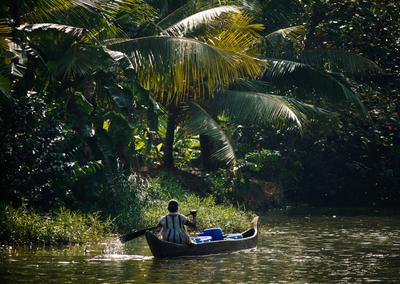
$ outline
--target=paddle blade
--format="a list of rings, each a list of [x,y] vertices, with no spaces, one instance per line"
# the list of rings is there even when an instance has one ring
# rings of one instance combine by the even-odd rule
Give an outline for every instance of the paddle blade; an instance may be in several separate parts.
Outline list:
[[[119,239],[122,243],[124,243],[131,240],[141,236],[145,234],[146,231],[155,229],[159,226],[155,226],[153,227],[147,228],[140,230],[136,231],[120,236]]]
[[[141,229],[143,230],[136,231],[120,236],[119,238],[122,243],[124,243],[140,236],[144,234],[148,230],[146,229]]]

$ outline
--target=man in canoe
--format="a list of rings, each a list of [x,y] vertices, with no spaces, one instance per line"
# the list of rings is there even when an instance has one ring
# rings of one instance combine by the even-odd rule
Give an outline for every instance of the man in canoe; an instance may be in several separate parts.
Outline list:
[[[189,220],[183,215],[178,213],[179,205],[176,200],[173,199],[168,202],[168,209],[169,213],[165,216],[161,218],[159,225],[162,229],[161,230],[161,235],[163,240],[170,242],[181,244],[193,245],[194,244],[191,239],[188,232],[186,230],[185,225],[191,227],[196,228],[197,223],[196,216],[196,211],[191,211],[190,214],[193,218],[193,223]]]

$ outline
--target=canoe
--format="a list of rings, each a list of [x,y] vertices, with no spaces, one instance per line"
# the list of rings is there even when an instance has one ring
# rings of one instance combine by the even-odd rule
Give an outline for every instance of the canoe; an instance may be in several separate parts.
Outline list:
[[[254,248],[257,246],[258,234],[258,221],[259,217],[257,216],[251,221],[251,228],[242,233],[243,239],[232,239],[208,242],[209,243],[201,243],[191,246],[164,241],[159,239],[156,235],[149,231],[147,231],[145,236],[151,251],[155,258],[160,258],[190,256],[200,256],[205,255],[227,253]]]

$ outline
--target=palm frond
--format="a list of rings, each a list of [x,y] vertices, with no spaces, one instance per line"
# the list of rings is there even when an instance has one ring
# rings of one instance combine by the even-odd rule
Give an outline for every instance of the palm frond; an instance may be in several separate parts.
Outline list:
[[[268,59],[268,68],[262,78],[267,81],[274,83],[274,84],[288,87],[293,86],[301,87],[309,90],[313,90],[320,95],[325,96],[332,99],[347,100],[355,104],[359,110],[366,114],[365,108],[358,95],[349,88],[345,82],[332,74],[320,71],[315,69],[309,65],[301,63],[286,60],[274,59]]]
[[[81,8],[84,10],[78,10],[81,16],[85,16],[85,12],[90,14],[103,13],[106,15],[111,15],[117,13],[122,10],[129,12],[134,12],[139,13],[146,10],[142,8],[149,8],[142,6],[146,4],[143,0],[35,0],[32,5],[25,7],[32,10],[27,12],[23,17],[29,22],[43,21],[52,17],[56,14],[60,14],[64,13],[67,17],[71,10],[75,8]]]
[[[229,88],[230,90],[243,91],[259,92],[264,93],[271,93],[275,91],[275,87],[269,82],[264,81],[260,80],[252,80],[240,79],[235,82],[235,83],[231,84]]]
[[[154,17],[156,12],[155,9],[144,0],[113,0],[111,1],[104,1],[101,5],[102,9],[114,15],[122,12],[129,13],[137,19],[142,19],[146,21],[150,18]]]
[[[179,36],[183,36],[191,32],[201,26],[206,24],[210,24],[210,22],[215,20],[224,14],[229,13],[240,13],[239,7],[233,6],[222,6],[213,8],[202,11],[188,17],[167,28],[163,30],[162,35]]]
[[[295,44],[299,44],[304,38],[305,34],[305,29],[303,25],[298,25],[300,26],[296,26],[280,29],[275,31],[265,36],[266,43],[270,45],[271,48],[275,48],[279,47],[282,43],[283,42],[287,41]]]
[[[278,127],[286,126],[291,123],[295,123],[301,132],[308,118],[302,110],[306,110],[306,106],[302,107],[303,103],[291,98],[270,94],[247,91],[226,90],[223,95],[217,98],[217,105],[230,117],[236,121],[243,123],[259,124],[274,125]]]
[[[12,28],[9,24],[8,21],[4,19],[0,19],[0,49],[5,50],[8,48],[8,42],[10,38],[12,32]]]
[[[157,27],[158,25],[162,31],[163,30],[174,24],[187,17],[202,10],[204,10],[210,8],[209,3],[205,3],[206,1],[200,2],[202,1],[192,0],[191,0],[186,3],[180,7],[164,17],[157,23]]]
[[[25,23],[53,23],[81,27],[89,31],[86,36],[92,40],[98,40],[123,34],[121,29],[116,25],[112,19],[113,13],[118,7],[120,1],[92,0],[38,0],[25,15],[23,15]]]
[[[246,54],[250,56],[255,56],[256,54],[254,47],[258,43],[258,39],[250,33],[242,32],[223,31],[218,36],[208,39],[207,42],[211,45],[223,50],[233,52],[239,53]]]
[[[100,1],[98,0],[73,0],[69,1],[65,0],[38,0],[31,4],[27,3],[26,9],[30,9],[23,15],[25,21],[30,23],[45,22],[49,20],[54,20],[54,15],[62,15],[68,18],[68,13],[73,9],[79,7],[85,10],[79,10],[79,16],[85,17],[85,12],[92,11],[96,8]]]
[[[264,25],[259,23],[252,23],[255,19],[253,15],[246,12],[240,12],[242,13],[238,13],[230,14],[230,17],[228,19],[228,25],[223,26],[223,29],[236,30],[244,32],[250,32],[255,33],[256,38],[262,38],[260,37],[262,36],[257,33],[265,29]]]
[[[334,72],[341,71],[349,75],[360,76],[377,74],[382,73],[382,69],[374,62],[362,56],[348,52],[344,50],[322,49],[312,49],[303,51],[301,58],[303,62],[312,66]]]
[[[191,103],[189,112],[190,114],[190,119],[187,120],[186,126],[193,131],[194,134],[205,135],[209,137],[213,141],[215,146],[219,146],[214,153],[210,156],[229,165],[236,163],[236,158],[234,150],[231,141],[222,129],[214,119],[199,105],[195,103]]]
[[[302,102],[290,97],[285,96],[282,94],[282,90],[278,89],[272,84],[268,82],[260,80],[247,80],[241,79],[236,82],[230,86],[230,90],[241,91],[274,95],[280,97],[284,99],[288,102],[296,107],[299,111],[303,113],[308,117],[313,117],[328,116],[334,114],[334,113],[325,109],[309,104]],[[219,99],[217,97],[217,102]]]
[[[11,85],[10,80],[1,74],[0,75],[0,92],[7,96],[9,95],[11,89]]]
[[[254,18],[248,15],[239,12],[239,13],[230,14],[222,18],[214,25],[207,26],[207,31],[204,37],[207,43],[223,49],[246,54],[250,56],[256,57],[258,53],[257,45],[262,37],[259,33],[265,27],[261,24],[251,24]]]
[[[81,38],[85,31],[83,28],[73,27],[74,26],[63,25],[51,23],[41,23],[39,24],[29,24],[18,27],[18,31],[19,30],[26,32],[47,31],[49,31],[54,30],[77,38]]]
[[[201,11],[221,6],[232,6],[230,5],[238,6],[245,10],[254,12],[261,10],[257,1],[241,0],[191,0],[186,3],[162,19],[156,24],[162,29],[166,29],[171,26],[175,24],[183,19]]]
[[[318,107],[315,105],[310,104],[302,102],[293,98],[289,97],[284,97],[286,101],[296,108],[299,112],[303,113],[307,118],[330,117],[336,115],[335,113],[326,109]]]
[[[156,36],[127,40],[107,45],[111,50],[124,52],[130,58],[139,80],[144,87],[156,94],[163,100],[169,102],[173,101],[178,102],[186,100],[190,94],[195,98],[207,95],[212,96],[215,89],[219,88],[224,89],[232,82],[240,78],[253,78],[259,75],[262,69],[262,64],[256,59],[243,54],[224,50],[192,39],[184,38]]]

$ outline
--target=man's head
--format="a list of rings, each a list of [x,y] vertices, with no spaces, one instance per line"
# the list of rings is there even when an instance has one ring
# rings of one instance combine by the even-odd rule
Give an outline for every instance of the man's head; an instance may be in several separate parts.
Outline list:
[[[174,199],[173,199],[169,201],[168,204],[168,211],[172,213],[178,212],[178,208],[179,206],[178,202]]]

